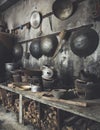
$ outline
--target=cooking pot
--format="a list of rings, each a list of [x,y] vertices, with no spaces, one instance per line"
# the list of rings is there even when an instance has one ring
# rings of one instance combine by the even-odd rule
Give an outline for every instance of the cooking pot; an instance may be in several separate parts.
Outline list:
[[[100,83],[87,82],[81,81],[83,80],[76,79],[75,82],[75,89],[77,93],[77,96],[78,94],[79,98],[88,99],[88,100],[93,99],[100,98]]]
[[[73,53],[80,57],[84,57],[88,56],[93,53],[96,49],[98,45],[99,41],[99,37],[96,31],[90,28],[85,28],[81,29],[77,31],[75,31],[72,35],[70,39],[71,39],[70,42],[70,46]]]
[[[5,67],[6,71],[10,72],[18,68],[20,66],[18,64],[11,62],[13,63],[5,63]]]
[[[23,48],[21,44],[15,44],[13,48],[13,50],[14,60],[18,61],[19,60],[22,58],[23,54]]]
[[[45,55],[49,57],[52,57],[53,56],[58,45],[58,40],[56,36],[52,35],[51,36],[47,36],[42,38],[41,41],[41,45],[42,53]]]
[[[73,5],[71,0],[56,0],[53,4],[52,9],[54,14],[57,18],[61,20],[66,20],[70,15],[71,17],[71,15],[73,11]]]
[[[40,40],[41,39],[36,39],[34,40],[33,40],[31,44],[29,50],[30,48],[30,51],[31,55],[37,59],[41,57],[42,55],[41,47]]]
[[[42,73],[42,78],[47,79],[48,79],[48,80],[52,78],[54,74],[53,69],[52,67],[44,66],[42,66],[42,71],[43,75]]]

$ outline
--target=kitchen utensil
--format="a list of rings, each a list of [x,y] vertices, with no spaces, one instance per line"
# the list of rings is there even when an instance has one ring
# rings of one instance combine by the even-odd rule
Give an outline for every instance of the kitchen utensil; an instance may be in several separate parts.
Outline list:
[[[79,97],[79,98],[88,99],[88,100],[93,99],[100,98],[100,86],[99,88],[100,84],[100,83],[87,82],[83,82],[77,79],[75,81],[75,88]]]
[[[31,55],[37,59],[38,59],[42,56],[42,52],[40,43],[40,39],[36,39],[34,40],[33,40],[31,44],[29,50],[30,48],[30,51]]]
[[[35,29],[37,29],[40,25],[42,21],[42,14],[41,13],[37,11],[33,11],[31,15],[30,22],[31,26]]]
[[[17,43],[18,44],[15,44],[13,48],[13,52],[14,60],[17,61],[21,59],[23,55],[23,48],[21,44]]]
[[[52,57],[54,54],[58,44],[58,40],[56,36],[52,35],[50,36],[48,36],[41,38],[41,44],[42,54],[43,54],[49,57]]]
[[[73,11],[73,5],[71,0],[56,0],[53,4],[52,9],[54,14],[57,18],[61,20],[66,20],[70,15],[71,17],[71,15]]]
[[[19,68],[19,65],[16,63],[10,62],[12,63],[5,63],[5,70],[8,72],[14,71],[14,70]]]
[[[73,53],[80,57],[85,57],[91,55],[96,49],[99,43],[99,37],[97,33],[94,29],[88,28],[84,28],[82,29],[81,29],[77,31],[75,31],[72,35],[70,39],[71,39],[70,42],[70,46]]]
[[[55,78],[49,79],[49,80],[42,78],[43,84],[43,90],[51,89],[51,90],[56,88],[56,85],[57,83]]]
[[[32,85],[31,83],[31,91],[34,92],[40,92],[41,91],[41,87],[38,85]]]
[[[47,79],[48,80],[52,78],[54,74],[52,67],[44,66],[42,66],[42,78]]]
[[[66,31],[64,29],[59,35],[60,39],[59,43],[55,52],[52,58],[53,59],[56,57],[62,47],[65,42],[62,42],[62,41],[66,34]]]
[[[47,17],[49,18],[49,23],[50,25],[51,31],[53,31],[52,22],[52,15],[51,15]]]
[[[29,59],[30,55],[30,53],[28,51],[28,44],[26,42],[26,45],[25,56],[26,59]]]

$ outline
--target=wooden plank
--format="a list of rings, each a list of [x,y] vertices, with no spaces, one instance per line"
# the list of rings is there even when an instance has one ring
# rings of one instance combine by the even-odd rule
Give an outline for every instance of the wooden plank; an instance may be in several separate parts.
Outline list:
[[[22,117],[23,115],[22,108],[22,95],[20,93],[19,98],[19,122],[21,125],[23,121]]]
[[[82,102],[78,101],[66,100],[61,99],[57,99],[49,97],[43,96],[42,98],[46,100],[57,102],[67,104],[79,106],[83,107],[87,107],[88,103],[86,102],[80,101]]]
[[[37,39],[50,36],[55,35],[59,35],[60,31],[56,32],[54,32],[50,34],[40,36],[30,39],[29,39],[22,41],[17,42],[21,44],[22,44],[30,42],[36,39]],[[67,30],[65,31],[70,32],[76,31],[82,28],[87,27],[89,28],[93,26],[93,24],[87,24],[89,25],[85,25],[78,27]]]

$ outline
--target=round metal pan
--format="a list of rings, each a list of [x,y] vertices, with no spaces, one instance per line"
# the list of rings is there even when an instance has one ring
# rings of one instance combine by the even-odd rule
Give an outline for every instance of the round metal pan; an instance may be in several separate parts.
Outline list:
[[[40,25],[42,21],[42,14],[41,13],[37,11],[33,11],[31,15],[30,22],[31,26],[35,29],[37,29]]]
[[[79,30],[74,32],[71,37],[70,40],[71,38],[70,42],[70,46],[73,53],[80,57],[85,57],[91,55],[96,49],[99,43],[99,37],[97,33],[94,29],[88,28],[83,28],[85,29],[81,29]]]
[[[34,39],[30,45],[30,49],[29,47],[31,55],[37,59],[38,59],[42,56],[42,52],[40,43],[40,39],[35,39],[35,41]]]
[[[57,18],[61,20],[65,20],[69,17],[70,17],[73,11],[73,3],[69,0],[56,0],[53,4],[52,9],[54,14]]]
[[[14,60],[17,61],[21,59],[23,55],[23,49],[22,45],[18,43],[19,44],[15,44],[13,48],[13,52]]]

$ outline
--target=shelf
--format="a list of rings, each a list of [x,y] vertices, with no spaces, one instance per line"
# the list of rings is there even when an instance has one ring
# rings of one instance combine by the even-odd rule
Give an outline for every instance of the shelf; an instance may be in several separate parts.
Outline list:
[[[62,32],[59,31],[58,32],[54,32],[50,34],[44,35],[39,36],[35,38],[29,39],[23,41],[19,41],[18,43],[23,44],[23,43],[27,43],[33,41],[33,40],[45,37],[54,35],[58,35]],[[93,24],[88,24],[90,25],[85,25],[75,28],[67,30],[65,29],[66,32],[71,32],[76,31],[82,28],[87,27],[88,28],[93,27]],[[62,29],[62,31],[63,31],[63,30]]]
[[[92,101],[87,101],[87,102],[90,105],[86,107],[80,107],[75,105],[71,105],[67,103],[60,103],[62,102],[58,99],[54,100],[54,98],[52,101],[50,97],[50,100],[45,98],[44,99],[43,93],[45,92],[38,92],[34,93],[30,91],[25,91],[14,88],[10,88],[6,86],[2,85],[0,85],[0,88],[16,93],[25,97],[31,99],[40,103],[54,107],[59,109],[62,110],[78,115],[84,117],[95,121],[100,122],[100,99],[90,100]],[[82,102],[86,102],[86,101],[80,101]],[[78,101],[80,100],[76,100],[74,101]]]

